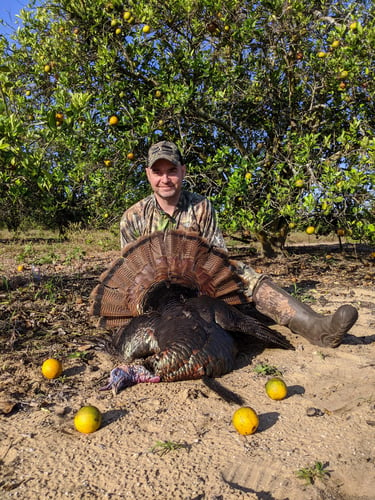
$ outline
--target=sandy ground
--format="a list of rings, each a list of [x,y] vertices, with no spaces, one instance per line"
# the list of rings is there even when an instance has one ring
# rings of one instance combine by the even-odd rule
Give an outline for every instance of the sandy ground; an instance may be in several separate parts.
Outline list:
[[[2,357],[0,424],[0,497],[5,500],[18,498],[35,499],[206,499],[313,500],[317,499],[368,500],[375,498],[375,292],[372,286],[338,286],[329,281],[317,285],[312,292],[318,301],[313,307],[322,312],[331,312],[340,304],[349,302],[359,307],[360,319],[338,349],[317,348],[283,328],[278,327],[293,343],[297,350],[263,349],[249,344],[239,357],[236,370],[207,384],[203,380],[172,383],[142,384],[126,389],[116,396],[98,390],[106,381],[114,362],[109,355],[77,340],[77,350],[92,352],[91,359],[65,358],[63,378],[53,381],[44,380],[40,373],[40,364],[24,362],[7,371],[5,363],[11,364],[8,357]],[[260,363],[277,366],[288,386],[288,397],[281,402],[267,398],[264,388],[267,377],[257,374],[253,368]],[[96,405],[103,413],[103,425],[97,432],[87,435],[78,433],[73,426],[74,413],[84,404]],[[253,407],[259,415],[260,424],[256,434],[245,437],[238,434],[230,422],[234,411],[243,404]],[[296,471],[314,465],[319,460],[329,474],[311,484],[297,477]],[[164,454],[155,444],[167,441],[182,445]]]

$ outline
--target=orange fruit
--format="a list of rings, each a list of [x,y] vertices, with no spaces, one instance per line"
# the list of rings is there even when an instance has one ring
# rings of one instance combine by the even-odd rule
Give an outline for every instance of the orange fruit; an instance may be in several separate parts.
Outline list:
[[[315,227],[313,226],[308,226],[305,231],[308,235],[310,235],[314,234],[315,230]]]
[[[147,25],[144,25],[142,29],[143,33],[147,34],[148,33],[151,31],[151,27],[150,26],[146,24]]]
[[[104,160],[104,163],[106,167],[111,167],[112,165],[112,161],[110,160]]]
[[[303,179],[297,179],[295,182],[295,186],[299,188],[303,187],[304,186],[304,182]]]
[[[233,415],[232,419],[232,423],[236,430],[242,435],[249,435],[255,433],[258,427],[259,423],[259,418],[255,410],[250,407],[242,407],[237,409]]]
[[[102,417],[101,413],[97,407],[89,405],[81,408],[76,414],[74,418],[74,423],[76,430],[82,433],[90,433],[94,432],[100,428],[102,421]]]
[[[23,264],[19,264],[17,267],[17,270],[18,272],[22,272],[24,270],[24,266]]]
[[[127,154],[127,158],[130,160],[133,160],[135,157],[134,153],[130,152]]]
[[[278,377],[274,377],[274,378],[269,379],[265,385],[265,389],[267,394],[271,399],[276,400],[280,400],[284,399],[287,395],[287,387],[285,383],[282,379]]]
[[[49,358],[43,362],[41,370],[43,375],[45,377],[49,379],[54,379],[60,376],[62,372],[62,365],[61,361],[58,360],[53,358]]]
[[[114,126],[118,124],[119,120],[117,116],[115,115],[113,115],[109,118],[108,123],[109,121],[109,125]]]

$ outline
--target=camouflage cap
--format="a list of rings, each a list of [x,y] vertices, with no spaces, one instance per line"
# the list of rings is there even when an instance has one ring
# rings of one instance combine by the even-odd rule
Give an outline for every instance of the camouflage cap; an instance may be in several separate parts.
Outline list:
[[[151,146],[148,153],[148,167],[151,168],[156,161],[160,159],[168,160],[175,165],[179,165],[182,164],[182,156],[177,146],[172,142],[165,141],[161,141]]]

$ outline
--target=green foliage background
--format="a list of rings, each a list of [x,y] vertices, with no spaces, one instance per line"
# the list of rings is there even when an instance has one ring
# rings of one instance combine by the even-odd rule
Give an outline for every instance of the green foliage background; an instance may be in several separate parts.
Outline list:
[[[126,208],[149,192],[143,173],[148,146],[158,139],[172,139],[181,147],[188,167],[187,186],[213,199],[224,231],[255,235],[269,253],[282,244],[289,230],[314,225],[319,235],[341,228],[355,240],[375,242],[374,165],[375,145],[374,122],[374,58],[375,36],[374,7],[371,1],[191,0],[158,1],[46,0],[37,8],[32,4],[20,13],[22,24],[10,41],[0,37],[0,208],[3,223],[14,230],[26,221],[62,229],[74,221],[97,227],[116,222]],[[110,126],[108,120],[111,115],[118,116],[118,125]]]

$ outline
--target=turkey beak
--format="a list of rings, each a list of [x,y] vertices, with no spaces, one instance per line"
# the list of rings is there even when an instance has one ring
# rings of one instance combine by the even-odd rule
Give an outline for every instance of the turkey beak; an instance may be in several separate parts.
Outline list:
[[[115,396],[116,396],[121,389],[122,387],[121,380],[114,381],[112,380],[105,386],[100,388],[99,390],[102,391],[111,390],[114,397]]]
[[[111,388],[113,396],[117,396],[117,395],[120,391],[122,387],[122,383],[123,381],[121,379],[111,384]]]

